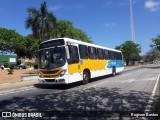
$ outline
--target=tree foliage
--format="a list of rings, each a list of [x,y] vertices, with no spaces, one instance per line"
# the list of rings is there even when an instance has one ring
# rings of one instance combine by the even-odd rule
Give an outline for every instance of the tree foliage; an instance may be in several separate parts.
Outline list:
[[[37,39],[36,40],[32,34],[31,34],[29,35],[28,35],[24,37],[25,41],[24,40],[25,52],[25,56],[29,57],[30,58],[34,57],[38,55],[38,49],[39,43]]]
[[[2,53],[6,53],[8,52],[12,53],[13,52],[18,54],[18,51],[23,49],[20,49],[24,47],[23,46],[22,44],[24,39],[23,38],[23,37],[14,30],[10,30],[5,28],[0,28],[0,50]]]
[[[68,37],[68,31],[73,28],[73,26],[72,22],[65,20],[60,20],[56,22],[56,26],[54,30],[54,37],[60,38],[61,37]]]
[[[25,56],[29,57],[33,57],[37,55],[38,47],[38,40],[34,39],[33,35],[29,35],[25,37],[24,37],[19,34],[14,30],[10,30],[5,28],[0,28],[0,52],[4,54],[9,53],[14,53],[18,55],[19,57],[23,57]]]
[[[159,50],[155,49],[152,49],[144,55],[143,58],[145,62],[152,62],[156,60],[160,60],[160,54]]]
[[[28,16],[25,23],[26,23],[26,28],[31,28],[33,33],[34,37],[40,41],[38,42],[41,42],[48,39],[52,36],[52,30],[55,26],[56,22],[56,18],[53,13],[48,11],[47,8],[46,2],[43,2],[38,10],[34,8],[28,8],[27,10]]]
[[[138,44],[136,44],[132,41],[126,41],[125,43],[119,46],[116,46],[115,49],[121,50],[123,54],[124,58],[126,61],[127,66],[128,66],[130,61],[134,61],[138,59],[139,59],[139,54],[141,51],[141,46]]]
[[[158,36],[157,37],[152,39],[153,44],[150,46],[157,49],[160,51],[160,35]]]
[[[78,29],[74,27],[72,22],[65,20],[60,20],[56,22],[56,26],[54,30],[54,36],[58,38],[61,37],[68,37],[70,38],[79,40],[87,42],[92,43],[92,42],[85,32],[80,29]]]

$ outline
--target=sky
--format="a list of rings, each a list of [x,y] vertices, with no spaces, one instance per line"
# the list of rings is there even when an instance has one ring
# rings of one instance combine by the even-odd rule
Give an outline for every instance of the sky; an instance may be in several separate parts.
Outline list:
[[[75,27],[83,30],[90,37],[94,44],[102,45],[103,46],[113,48],[116,46],[123,44],[126,40],[131,40],[130,21],[130,9],[129,0],[46,0],[47,4],[47,7],[50,12],[53,12],[57,19],[58,20],[68,20],[72,22]],[[142,49],[141,55],[143,55],[151,49],[149,46],[152,42],[151,39],[157,37],[157,35],[160,35],[160,0],[133,0],[133,14],[135,34],[135,43],[140,44]],[[36,8],[36,9],[40,8],[40,4],[45,0],[0,0],[0,27],[15,30],[20,34],[25,36],[33,32],[29,29],[25,29],[25,21],[28,16],[27,11],[26,13],[27,8]]]

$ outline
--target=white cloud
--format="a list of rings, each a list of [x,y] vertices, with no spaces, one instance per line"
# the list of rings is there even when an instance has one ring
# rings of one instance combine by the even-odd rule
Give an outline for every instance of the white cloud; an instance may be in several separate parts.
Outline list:
[[[62,5],[56,5],[54,6],[50,6],[49,9],[51,11],[59,10],[62,9]]]
[[[102,6],[105,7],[107,7],[111,5],[113,3],[111,1],[108,1],[104,2]]]
[[[112,27],[116,26],[116,23],[114,22],[110,22],[112,23],[105,23],[101,24],[101,27],[104,27],[102,28],[107,27]]]
[[[132,0],[133,5],[136,4],[140,3],[142,1],[140,0]]]
[[[71,5],[67,7],[64,7],[64,5],[60,5],[50,6],[49,9],[50,11],[54,11],[63,10],[61,9],[66,10],[80,10],[86,8],[80,4],[73,4],[75,5]]]
[[[122,6],[125,6],[129,4],[130,3],[125,2],[122,2],[118,5]]]
[[[146,1],[145,2],[145,8],[148,9],[153,12],[159,10],[160,8],[160,1],[148,0]]]

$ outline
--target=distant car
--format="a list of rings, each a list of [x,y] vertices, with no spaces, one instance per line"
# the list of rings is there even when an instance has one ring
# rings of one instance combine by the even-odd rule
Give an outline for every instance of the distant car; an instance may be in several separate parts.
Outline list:
[[[18,65],[13,68],[15,69],[26,69],[26,66],[22,65]]]
[[[4,65],[1,65],[1,69],[3,70],[4,69]]]

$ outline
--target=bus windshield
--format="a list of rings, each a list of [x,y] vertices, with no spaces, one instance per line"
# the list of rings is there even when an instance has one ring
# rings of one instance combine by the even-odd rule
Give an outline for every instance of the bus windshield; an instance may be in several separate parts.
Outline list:
[[[61,67],[64,65],[65,65],[66,61],[66,56],[65,47],[61,46],[63,47],[48,48],[50,49],[40,50],[39,53],[39,68],[42,69],[52,69],[56,68]]]

